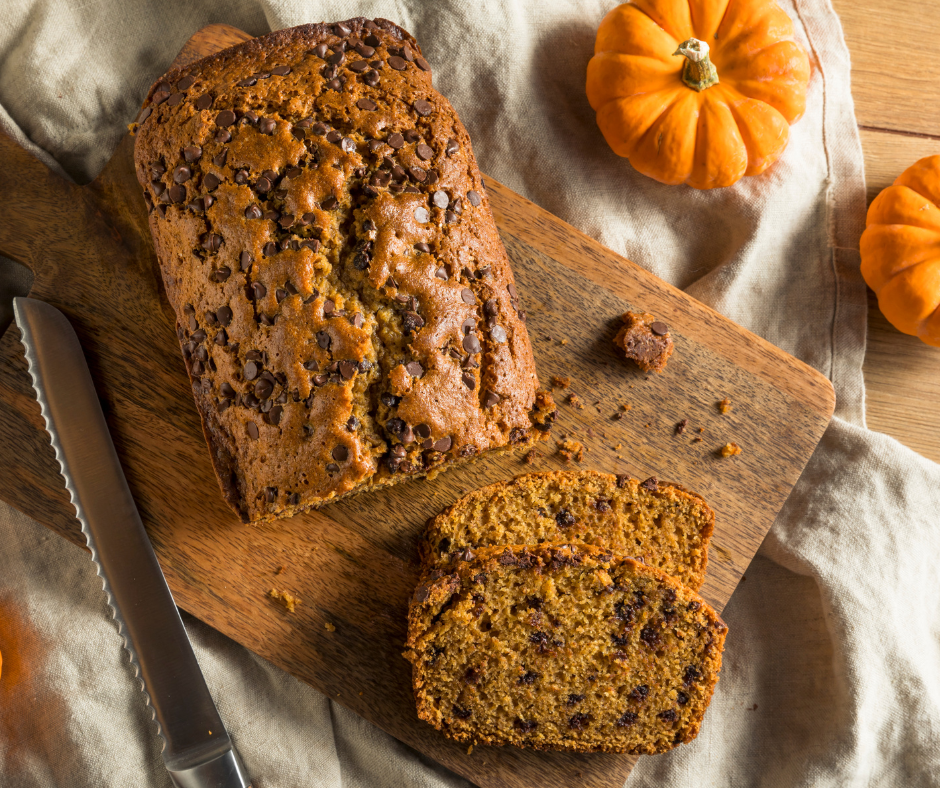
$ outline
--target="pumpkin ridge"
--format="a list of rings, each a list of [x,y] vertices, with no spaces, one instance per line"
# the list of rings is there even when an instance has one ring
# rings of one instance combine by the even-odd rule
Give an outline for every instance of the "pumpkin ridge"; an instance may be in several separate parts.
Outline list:
[[[645,6],[647,3],[655,8],[658,0],[629,0],[629,4],[645,15],[655,24],[671,37],[675,40],[676,46],[682,41],[694,34],[692,19],[691,9],[686,2],[686,5],[688,9],[689,35],[681,35],[671,30],[664,21],[656,18]]]

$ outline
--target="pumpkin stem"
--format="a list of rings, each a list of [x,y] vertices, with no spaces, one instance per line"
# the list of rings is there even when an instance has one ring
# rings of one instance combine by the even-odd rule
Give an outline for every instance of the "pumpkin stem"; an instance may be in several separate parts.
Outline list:
[[[681,44],[673,56],[683,55],[686,59],[682,74],[682,81],[693,90],[700,92],[718,83],[719,79],[715,68],[709,58],[709,47],[707,43],[694,38],[690,38]]]

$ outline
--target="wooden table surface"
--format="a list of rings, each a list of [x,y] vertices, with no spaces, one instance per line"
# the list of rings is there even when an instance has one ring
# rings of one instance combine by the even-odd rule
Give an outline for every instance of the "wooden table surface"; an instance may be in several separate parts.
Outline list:
[[[940,61],[918,42],[940,30],[940,1],[894,0],[889,6],[869,0],[831,0],[841,18],[852,59],[852,90],[864,154],[869,202],[911,164],[922,157],[940,153]],[[940,348],[930,348],[915,338],[902,334],[889,325],[878,309],[873,295],[869,290],[869,335],[864,370],[869,428],[889,434],[926,457],[940,462]]]

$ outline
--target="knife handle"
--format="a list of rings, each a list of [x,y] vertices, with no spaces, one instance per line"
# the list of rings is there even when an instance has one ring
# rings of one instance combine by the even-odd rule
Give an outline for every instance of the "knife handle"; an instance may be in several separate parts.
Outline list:
[[[234,749],[229,749],[216,758],[191,768],[175,770],[167,768],[175,788],[251,788],[250,779],[238,755]]]

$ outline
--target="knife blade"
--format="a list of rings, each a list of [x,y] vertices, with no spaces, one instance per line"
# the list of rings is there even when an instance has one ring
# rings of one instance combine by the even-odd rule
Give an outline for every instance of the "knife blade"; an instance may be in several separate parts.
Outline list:
[[[249,779],[223,723],[203,677],[177,609],[139,515],[118,458],[77,336],[65,316],[55,307],[33,298],[14,298],[14,312],[34,388],[68,490],[115,620],[164,741],[163,759],[173,781],[180,788],[250,788]]]

